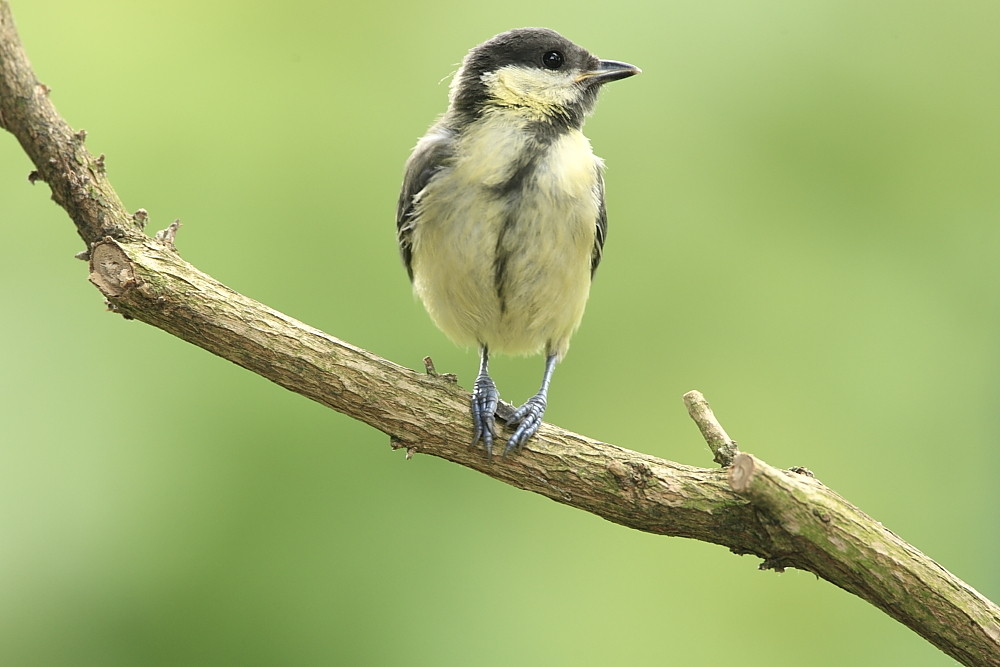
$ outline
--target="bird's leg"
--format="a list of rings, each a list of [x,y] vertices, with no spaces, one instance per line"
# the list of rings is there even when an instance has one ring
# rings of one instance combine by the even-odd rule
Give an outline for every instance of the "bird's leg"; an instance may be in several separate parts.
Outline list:
[[[475,446],[481,439],[488,455],[492,457],[492,446],[495,433],[495,414],[499,399],[499,395],[495,385],[488,373],[488,349],[484,344],[481,348],[481,361],[479,373],[474,384],[471,400],[471,407],[474,429],[473,439],[471,445]]]
[[[539,430],[547,403],[547,392],[557,360],[556,354],[549,354],[546,359],[546,363],[541,386],[538,392],[515,411],[508,421],[508,425],[518,424],[517,429],[507,442],[504,453],[505,455],[513,449],[519,449]]]

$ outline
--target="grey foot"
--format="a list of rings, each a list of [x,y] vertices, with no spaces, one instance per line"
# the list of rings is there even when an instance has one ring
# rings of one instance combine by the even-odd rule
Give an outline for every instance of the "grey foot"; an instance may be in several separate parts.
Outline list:
[[[507,422],[509,426],[518,425],[514,433],[507,442],[504,453],[505,455],[515,449],[519,450],[539,429],[547,404],[546,397],[541,394],[537,394],[516,410]]]
[[[492,456],[492,447],[495,434],[495,414],[499,399],[499,394],[493,381],[488,375],[480,374],[476,379],[473,389],[471,403],[471,411],[473,420],[474,432],[471,446],[476,446],[481,440],[486,450],[488,456]]]

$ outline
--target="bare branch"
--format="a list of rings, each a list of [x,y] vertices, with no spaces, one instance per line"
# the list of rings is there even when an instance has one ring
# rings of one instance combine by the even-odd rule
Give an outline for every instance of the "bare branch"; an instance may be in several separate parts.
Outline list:
[[[743,452],[736,456],[729,470],[729,480],[733,489],[774,521],[771,532],[776,548],[760,567],[777,570],[792,567],[808,570],[875,604],[889,615],[910,627],[963,663],[971,665],[1000,665],[1000,617],[994,604],[809,474],[777,469]],[[952,636],[933,638],[926,633],[932,628],[938,628]]]
[[[809,475],[779,470],[738,451],[699,392],[686,394],[685,404],[719,462],[729,470],[694,468],[603,443],[546,424],[519,456],[490,459],[466,445],[470,439],[467,393],[448,376],[437,375],[428,359],[425,373],[409,370],[295,320],[230,289],[183,260],[173,246],[177,223],[150,239],[142,230],[146,211],[128,214],[105,176],[103,156],[93,157],[84,147],[85,132],[74,132],[54,109],[45,86],[37,81],[18,39],[6,0],[0,0],[0,125],[15,135],[36,167],[31,179],[48,182],[54,200],[66,210],[89,249],[80,256],[90,261],[90,278],[116,313],[151,324],[244,367],[280,385],[373,426],[389,436],[391,447],[441,457],[521,488],[639,530],[721,544],[740,554],[754,554],[764,559],[764,568],[796,567],[808,570],[874,604],[964,664],[1000,666],[1000,608]]]
[[[684,394],[683,399],[690,415],[697,425],[703,437],[713,453],[715,461],[725,467],[730,466],[739,450],[735,441],[731,439],[717,419],[704,396],[698,391],[694,390]]]

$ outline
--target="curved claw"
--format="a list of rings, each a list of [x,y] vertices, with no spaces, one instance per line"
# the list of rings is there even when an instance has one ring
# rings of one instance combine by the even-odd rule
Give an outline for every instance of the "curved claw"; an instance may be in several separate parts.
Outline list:
[[[488,375],[481,374],[476,380],[473,389],[471,400],[471,410],[474,428],[473,439],[469,446],[475,446],[482,440],[488,456],[492,456],[492,447],[495,434],[495,413],[498,405],[499,395],[494,383]]]
[[[532,397],[513,414],[507,422],[508,426],[518,425],[514,433],[509,439],[505,447],[504,456],[515,449],[520,450],[524,445],[539,429],[547,405],[546,396],[540,393]]]

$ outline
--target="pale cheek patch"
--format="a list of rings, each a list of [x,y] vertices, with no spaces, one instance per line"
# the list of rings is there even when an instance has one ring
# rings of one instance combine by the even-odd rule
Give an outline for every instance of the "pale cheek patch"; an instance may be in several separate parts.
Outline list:
[[[491,96],[498,102],[505,105],[531,108],[543,113],[549,112],[553,109],[570,105],[579,95],[578,87],[573,76],[566,73],[512,66],[506,66],[496,71],[483,74],[482,79]]]

